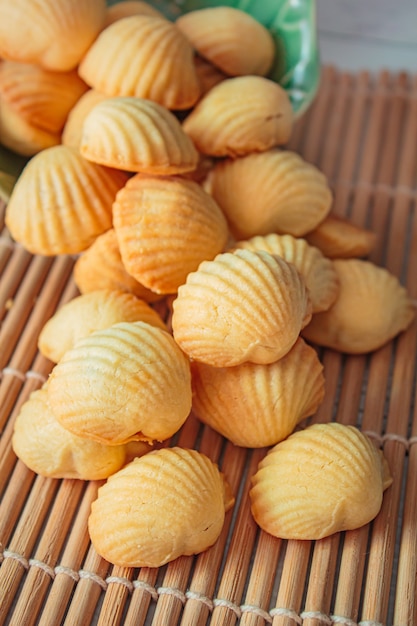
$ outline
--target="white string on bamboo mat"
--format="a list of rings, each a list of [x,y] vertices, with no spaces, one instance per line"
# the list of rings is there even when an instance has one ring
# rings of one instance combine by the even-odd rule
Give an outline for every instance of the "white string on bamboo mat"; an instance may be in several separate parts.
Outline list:
[[[3,377],[8,376],[14,376],[23,382],[26,382],[27,379],[33,379],[38,380],[41,384],[46,383],[47,377],[40,373],[33,370],[29,370],[25,372],[12,367],[7,366],[2,369],[0,373],[0,381]]]
[[[82,569],[78,571],[66,566],[60,565],[53,567],[43,561],[33,558],[28,559],[24,556],[11,550],[5,549],[0,551],[0,563],[9,558],[14,559],[27,570],[31,567],[37,567],[46,573],[52,580],[58,575],[62,574],[70,577],[75,583],[82,579],[91,581],[99,585],[103,591],[107,590],[109,584],[120,584],[126,587],[131,594],[138,588],[149,594],[155,602],[164,594],[172,595],[184,605],[189,600],[195,600],[201,602],[212,612],[215,607],[224,607],[229,609],[240,619],[244,613],[251,613],[263,619],[266,623],[271,624],[275,616],[282,616],[294,622],[297,626],[301,626],[305,619],[316,620],[327,626],[339,625],[346,626],[385,626],[382,623],[370,620],[361,621],[357,623],[347,617],[334,615],[328,615],[318,611],[305,611],[300,614],[291,608],[283,607],[274,607],[268,612],[256,605],[239,605],[229,600],[221,598],[212,599],[202,594],[189,590],[184,593],[179,588],[162,586],[157,588],[144,581],[136,580],[132,581],[125,577],[111,576],[104,578],[94,572]]]

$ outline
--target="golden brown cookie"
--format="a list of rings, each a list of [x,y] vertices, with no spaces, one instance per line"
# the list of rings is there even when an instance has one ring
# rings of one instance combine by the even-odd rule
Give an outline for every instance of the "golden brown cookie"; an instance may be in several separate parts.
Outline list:
[[[216,464],[203,454],[195,450],[173,447],[151,452],[132,462],[111,477],[99,490],[97,499],[93,502],[88,524],[91,540],[97,552],[109,562],[125,567],[159,567],[181,556],[200,553],[215,543],[223,527],[225,513],[233,504],[233,497],[229,487]]]
[[[90,111],[100,102],[108,97],[93,89],[90,89],[85,93],[81,97],[70,111],[67,118],[62,134],[62,143],[67,146],[79,150],[81,142],[84,121]]]
[[[279,85],[273,81],[259,76],[243,76],[224,80],[208,91],[183,122],[184,130],[190,135],[198,150],[204,154],[218,157],[229,156],[234,158],[256,152],[262,152],[287,142],[291,135],[293,123],[293,112],[287,92]]]
[[[167,331],[166,325],[157,313],[144,301],[139,299],[133,295],[122,291],[96,290],[74,298],[62,306],[46,323],[41,330],[38,341],[39,351],[47,358],[56,363],[62,358],[66,351],[72,348],[82,338],[97,330],[105,329],[119,322],[130,322],[143,321]]]
[[[214,260],[201,263],[198,270],[189,274],[185,284],[179,287],[177,298],[173,302],[172,326],[175,339],[185,353],[192,359],[218,367],[227,367],[241,364],[247,361],[255,363],[270,363],[284,356],[296,342],[301,329],[311,319],[311,302],[303,280],[294,266],[277,256],[273,256],[263,251],[237,250],[218,255]]]
[[[143,285],[158,293],[175,293],[180,285],[184,283],[189,272],[194,271],[203,260],[210,259],[223,250],[227,240],[228,233],[227,224],[223,214],[213,199],[196,182],[177,176],[166,177],[137,174],[129,180],[125,187],[118,193],[113,206],[113,221],[123,262],[128,272]]]
[[[323,367],[318,358],[316,351],[299,338],[289,352],[279,360],[269,364],[244,363],[235,367],[217,368],[194,361],[192,366],[193,410],[199,419],[220,433],[236,445],[255,448],[273,445],[290,435],[301,420],[315,413],[324,398],[324,384]]]
[[[227,159],[218,163],[210,174],[210,188],[213,196],[225,213],[232,231],[236,238],[244,239],[257,235],[265,235],[273,232],[301,237],[316,227],[327,215],[331,208],[333,198],[327,179],[323,173],[296,153],[288,150],[273,149],[259,154],[253,154],[237,159]]]
[[[66,352],[60,361],[53,369],[48,382],[48,402],[55,416],[63,427],[80,436],[90,438],[101,443],[115,445],[134,440],[149,442],[168,440],[182,425],[188,416],[191,406],[190,364],[169,333],[144,322],[121,322],[106,329],[97,331],[78,341],[74,347]]]
[[[88,160],[107,166],[133,172],[141,172],[158,175],[166,175],[184,173],[195,169],[199,160],[199,156],[193,142],[183,130],[179,121],[169,110],[153,101],[142,98],[127,97],[105,99],[99,103],[89,112],[83,124],[80,152]]]
[[[151,5],[150,3],[139,0],[122,0],[107,7],[105,23],[104,26],[106,27],[119,20],[134,15],[151,15],[151,16],[163,18],[163,14]]]
[[[22,156],[31,157],[43,150],[59,144],[61,140],[60,133],[53,133],[33,125],[26,120],[7,103],[0,98],[0,143],[4,146]]]
[[[226,74],[231,76],[260,75],[265,76],[271,68],[275,54],[275,43],[268,29],[249,14],[236,8],[224,6],[218,6],[199,9],[185,13],[176,19],[176,25],[189,40],[198,53]]]
[[[90,48],[79,66],[79,73],[88,85],[109,96],[134,96],[153,100],[169,109],[177,110],[186,109],[194,105],[201,94],[194,65],[194,52],[192,46],[175,25],[165,19],[146,15],[135,15],[114,22],[101,33]]]
[[[74,265],[73,274],[76,285],[82,294],[101,289],[122,290],[148,302],[154,302],[162,296],[153,292],[137,281],[127,272],[122,261],[115,231],[111,229],[100,235],[94,241],[77,259]]]
[[[61,133],[69,112],[88,88],[75,70],[68,72],[52,72],[35,65],[19,63],[11,61],[5,61],[0,64],[0,98],[6,103],[29,124],[52,133]]]
[[[125,173],[92,163],[83,158],[76,150],[60,145],[42,151],[33,157],[25,167],[14,188],[6,210],[6,223],[13,238],[34,254],[49,255],[77,253],[87,248],[98,235],[112,227],[112,204],[118,190],[125,184],[127,177]]]
[[[338,296],[334,304],[328,310],[314,315],[310,323],[303,331],[303,336],[311,342],[343,352],[353,354],[367,353],[381,347],[410,325],[415,316],[415,308],[405,287],[401,285],[397,278],[386,269],[378,266],[369,261],[358,259],[339,259],[333,261],[339,280],[340,287]]]
[[[365,257],[369,255],[375,247],[376,239],[376,233],[358,226],[346,219],[332,214],[329,214],[315,229],[305,235],[308,242],[321,250],[326,257],[333,258],[346,258]]]
[[[368,523],[376,517],[382,504],[383,492],[392,482],[385,459],[369,439],[356,428],[336,423],[314,425],[295,433],[272,448],[260,464],[252,480],[253,486],[250,492],[252,512],[256,521],[263,530],[282,539],[317,540],[337,532],[356,529]]]
[[[105,0],[58,0],[43,0],[37,3],[30,0],[0,0],[0,57],[20,62],[36,64],[54,71],[67,71],[76,67],[104,25],[106,10]]]

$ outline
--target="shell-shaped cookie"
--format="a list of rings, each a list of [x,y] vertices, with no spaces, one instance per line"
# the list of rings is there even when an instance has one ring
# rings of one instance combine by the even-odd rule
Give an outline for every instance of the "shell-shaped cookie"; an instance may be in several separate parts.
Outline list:
[[[183,122],[184,129],[191,137],[198,150],[204,154],[218,157],[229,156],[234,158],[256,152],[264,151],[287,142],[291,134],[293,123],[293,112],[288,95],[282,87],[273,81],[259,76],[244,76],[224,80],[212,88],[199,102]]]
[[[61,133],[70,111],[81,96],[89,89],[75,70],[68,72],[52,72],[35,65],[19,63],[10,61],[3,61],[0,65],[0,97],[12,107],[14,111],[24,118],[29,124],[36,126],[52,133]]]
[[[284,357],[270,364],[244,363],[235,367],[217,368],[194,361],[192,365],[193,409],[198,418],[238,446],[255,448],[273,445],[290,435],[301,420],[315,413],[324,398],[324,384],[323,367],[318,358],[316,351],[299,338],[291,349]]]
[[[121,0],[121,1],[107,7],[105,23],[104,26],[106,27],[112,24],[112,23],[121,19],[135,15],[148,15],[161,18],[165,16],[150,4],[140,0]]]
[[[15,422],[12,443],[15,454],[22,460],[25,465],[38,474],[53,478],[67,478],[89,480],[97,480],[104,479],[120,469],[125,462],[126,456],[125,445],[108,446],[73,434],[61,426],[54,416],[48,405],[46,388],[42,388],[33,392],[21,408]]]
[[[227,75],[222,72],[208,61],[196,54],[195,59],[195,66],[199,83],[200,83],[201,97],[207,93],[212,88],[227,78]]]
[[[279,235],[274,233],[262,236],[255,236],[247,240],[237,242],[234,247],[255,250],[263,250],[271,254],[280,256],[288,262],[293,263],[304,279],[310,293],[313,313],[328,309],[337,297],[339,285],[337,275],[331,260],[323,256],[319,249],[308,244],[304,238],[296,238],[291,235]]]
[[[304,337],[311,342],[350,354],[359,354],[371,352],[381,347],[409,326],[415,317],[415,307],[405,287],[401,285],[398,279],[386,269],[371,262],[360,259],[337,259],[333,261],[339,280],[339,293],[335,302],[328,310],[314,315],[310,323],[303,331]]]
[[[109,97],[93,89],[89,89],[86,93],[84,93],[71,110],[68,115],[62,134],[62,144],[79,150],[81,142],[84,120],[93,108],[100,102]]]
[[[321,250],[326,257],[331,258],[346,258],[365,257],[369,255],[374,248],[376,241],[376,233],[358,226],[347,219],[339,216],[329,214],[314,230],[306,234],[307,241]]]
[[[133,172],[139,171],[154,174],[166,175],[187,172],[196,168],[199,156],[193,142],[183,130],[179,121],[169,110],[155,102],[141,98],[130,97],[107,98],[94,107],[84,120],[80,150],[81,154],[89,160],[103,165]]]
[[[356,428],[336,423],[314,425],[295,433],[272,448],[260,464],[252,480],[253,484],[250,494],[252,512],[256,521],[262,529],[274,536],[286,539],[316,540],[341,531],[357,529],[375,518],[381,507],[384,489],[392,482],[387,474],[386,461],[370,440]]]
[[[167,331],[166,325],[156,311],[145,302],[132,295],[122,291],[98,290],[74,298],[62,306],[46,323],[40,333],[38,341],[38,348],[45,357],[56,363],[62,358],[66,351],[70,349],[82,338],[97,330],[105,329],[119,322],[130,322],[143,321]]]
[[[175,293],[180,285],[184,283],[189,272],[194,271],[203,260],[211,259],[223,250],[228,236],[227,224],[223,214],[215,202],[198,183],[179,177],[152,176],[137,174],[129,180],[125,187],[118,193],[113,206],[113,221],[123,262],[128,272],[141,283],[156,293]]]
[[[193,106],[199,97],[200,90],[194,65],[194,50],[183,34],[169,21],[161,18],[143,15],[135,15],[118,20],[106,28],[92,45],[79,66],[79,73],[88,85],[109,96],[135,96],[153,100],[169,109],[180,110]]]
[[[41,151],[59,144],[61,140],[59,133],[52,133],[33,125],[28,122],[7,103],[0,98],[0,143],[6,147],[20,155],[27,157],[31,157]]]
[[[93,502],[88,524],[89,533],[95,549],[103,558],[116,565],[131,567],[158,567],[181,556],[200,553],[215,543],[223,527],[225,513],[233,504],[233,498],[229,487],[215,463],[198,451],[185,448],[174,447],[157,450],[136,459],[111,477],[99,490],[97,499]]]
[[[48,382],[48,401],[54,414],[63,427],[78,435],[112,445],[134,440],[151,442],[166,440],[180,428],[188,416],[191,405],[191,379],[189,362],[168,332],[144,322],[122,322],[105,329],[96,331],[77,342],[73,348],[67,351],[58,364],[54,367]]]
[[[293,151],[275,149],[259,154],[252,154],[239,159],[220,161],[212,171],[210,179],[211,193],[225,213],[232,231],[236,238],[244,239],[257,235],[264,235],[273,232],[301,237],[316,227],[327,215],[331,209],[332,195],[327,179],[321,171]]]
[[[180,286],[177,297],[173,303],[172,327],[175,339],[182,349],[193,359],[218,367],[227,367],[240,364],[247,361],[255,363],[270,363],[284,356],[296,342],[301,329],[311,319],[311,302],[303,280],[294,266],[277,256],[273,256],[263,251],[238,250],[220,254],[214,260],[201,263],[197,271],[189,274],[185,284]]]
[[[77,259],[74,265],[73,272],[74,281],[81,294],[88,293],[100,289],[118,290],[133,294],[147,302],[154,302],[162,297],[153,292],[134,279],[126,270],[122,261],[115,231],[112,227],[111,229],[100,235]]]
[[[6,211],[6,223],[13,238],[34,254],[51,255],[80,252],[89,246],[97,236],[112,227],[112,204],[118,190],[125,184],[127,177],[125,173],[92,163],[83,158],[76,150],[60,145],[42,151],[33,157],[25,167],[12,192]]]
[[[0,57],[20,62],[36,64],[54,71],[65,71],[74,69],[93,42],[104,24],[106,9],[105,0],[70,0],[44,0],[40,3],[29,0],[0,0]]]
[[[275,54],[275,46],[273,38],[267,28],[246,12],[230,7],[221,6],[200,9],[188,12],[177,18],[176,25],[185,35],[200,55],[222,70],[226,74],[231,76],[260,75],[265,76],[271,68]]]

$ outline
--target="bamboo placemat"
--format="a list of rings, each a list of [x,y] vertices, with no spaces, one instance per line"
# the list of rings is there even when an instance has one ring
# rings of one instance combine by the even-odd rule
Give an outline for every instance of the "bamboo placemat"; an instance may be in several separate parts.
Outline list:
[[[320,351],[326,379],[326,398],[312,421],[337,421],[358,426],[383,447],[395,480],[385,495],[382,510],[374,522],[356,531],[338,534],[317,542],[280,541],[260,531],[251,517],[248,498],[249,479],[266,450],[247,450],[235,447],[191,417],[171,443],[198,448],[219,463],[236,494],[236,505],[227,517],[222,535],[213,547],[197,557],[183,557],[159,569],[113,567],[97,556],[90,544],[85,523],[99,483],[48,479],[36,476],[15,458],[10,446],[14,418],[31,391],[41,386],[52,365],[37,352],[37,334],[56,308],[77,294],[71,275],[74,259],[34,257],[11,241],[2,225],[0,248],[0,370],[0,550],[0,624],[56,626],[90,625],[215,626],[298,626],[327,626],[334,623],[348,626],[413,626],[417,625],[416,584],[417,558],[417,472],[416,323],[390,344],[367,356],[346,356],[330,350]],[[389,268],[406,285],[412,297],[417,299],[417,77],[401,74],[342,74],[331,68],[324,68],[319,93],[313,106],[297,125],[289,147],[320,167],[328,177],[333,188],[335,212],[375,231],[379,239],[370,260]]]

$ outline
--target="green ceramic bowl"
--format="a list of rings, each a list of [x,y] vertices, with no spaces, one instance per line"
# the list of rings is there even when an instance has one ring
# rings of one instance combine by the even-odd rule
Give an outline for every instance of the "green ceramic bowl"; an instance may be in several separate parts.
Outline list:
[[[269,77],[283,86],[288,93],[296,116],[300,116],[308,107],[314,99],[319,81],[319,61],[315,14],[315,0],[226,0],[218,2],[214,0],[148,0],[154,7],[161,11],[170,19],[174,19],[183,13],[200,8],[224,5],[235,7],[249,13],[270,30],[276,43],[277,52],[275,61]],[[0,146],[0,198],[7,199],[16,179],[27,160]],[[120,0],[108,0],[108,4],[114,4]]]

